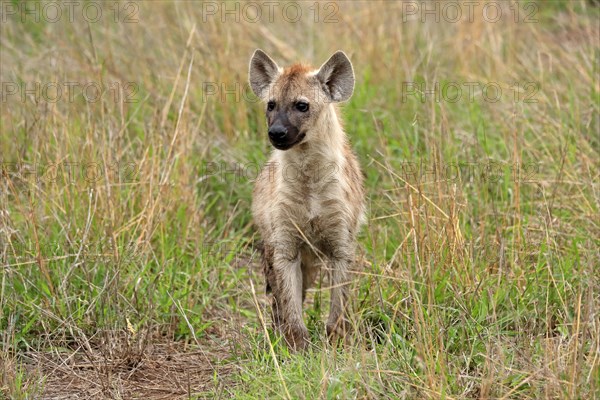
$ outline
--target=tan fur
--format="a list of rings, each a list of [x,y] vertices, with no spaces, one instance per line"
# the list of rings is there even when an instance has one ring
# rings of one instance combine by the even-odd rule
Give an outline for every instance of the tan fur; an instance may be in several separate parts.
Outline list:
[[[349,331],[348,310],[348,269],[354,261],[357,234],[365,215],[363,179],[357,159],[353,153],[341,124],[337,107],[334,103],[325,101],[314,71],[308,66],[297,64],[282,71],[269,89],[269,97],[283,102],[301,98],[308,99],[314,112],[308,122],[302,122],[307,136],[301,143],[286,151],[275,150],[255,183],[252,208],[254,219],[263,241],[263,266],[268,289],[273,295],[273,320],[275,327],[281,331],[292,349],[304,349],[308,344],[308,332],[302,319],[302,305],[306,291],[312,284],[320,268],[324,267],[329,272],[331,288],[331,306],[326,330],[330,337],[342,337]]]

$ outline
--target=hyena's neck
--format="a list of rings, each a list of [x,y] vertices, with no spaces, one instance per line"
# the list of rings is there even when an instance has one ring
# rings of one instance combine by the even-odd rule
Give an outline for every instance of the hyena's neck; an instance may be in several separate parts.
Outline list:
[[[283,153],[283,162],[291,162],[297,165],[302,164],[322,167],[334,165],[340,166],[344,161],[343,156],[348,145],[347,138],[338,115],[335,105],[330,104],[307,134],[307,138],[305,142]]]

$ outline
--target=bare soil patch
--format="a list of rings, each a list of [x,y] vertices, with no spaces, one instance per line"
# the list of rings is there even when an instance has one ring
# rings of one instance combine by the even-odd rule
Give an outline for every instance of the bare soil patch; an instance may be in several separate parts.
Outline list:
[[[134,337],[128,331],[117,334],[102,333],[73,349],[57,348],[50,352],[27,352],[23,358],[30,379],[34,376],[43,382],[42,387],[41,399],[180,399],[211,397],[223,394],[234,366],[228,363],[230,342],[227,338],[219,337],[206,338],[192,344],[175,341],[156,335],[150,338]]]

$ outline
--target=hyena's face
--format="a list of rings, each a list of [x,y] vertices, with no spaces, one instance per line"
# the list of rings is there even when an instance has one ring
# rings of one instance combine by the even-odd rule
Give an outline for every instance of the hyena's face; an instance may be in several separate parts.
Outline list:
[[[279,150],[287,150],[300,143],[308,136],[311,127],[315,125],[317,119],[327,102],[322,93],[318,79],[313,75],[309,75],[310,71],[308,67],[297,65],[286,70],[276,79],[267,95],[266,114],[269,139],[272,145]]]
[[[343,52],[336,52],[318,71],[312,71],[310,67],[297,64],[283,70],[261,50],[257,50],[252,57],[249,76],[251,86],[255,94],[266,102],[266,112],[269,140],[276,149],[287,150],[306,140],[310,140],[311,128],[315,126],[322,111],[332,103],[346,100],[351,96],[354,85],[354,76],[351,63]]]

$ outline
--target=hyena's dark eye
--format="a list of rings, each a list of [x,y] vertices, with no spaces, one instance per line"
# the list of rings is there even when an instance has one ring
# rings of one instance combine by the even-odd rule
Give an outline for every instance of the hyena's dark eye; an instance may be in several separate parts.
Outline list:
[[[267,109],[268,111],[272,111],[275,107],[276,104],[275,101],[269,101],[267,104]]]
[[[301,112],[307,112],[309,108],[309,104],[305,102],[297,102],[296,105],[296,109]]]

